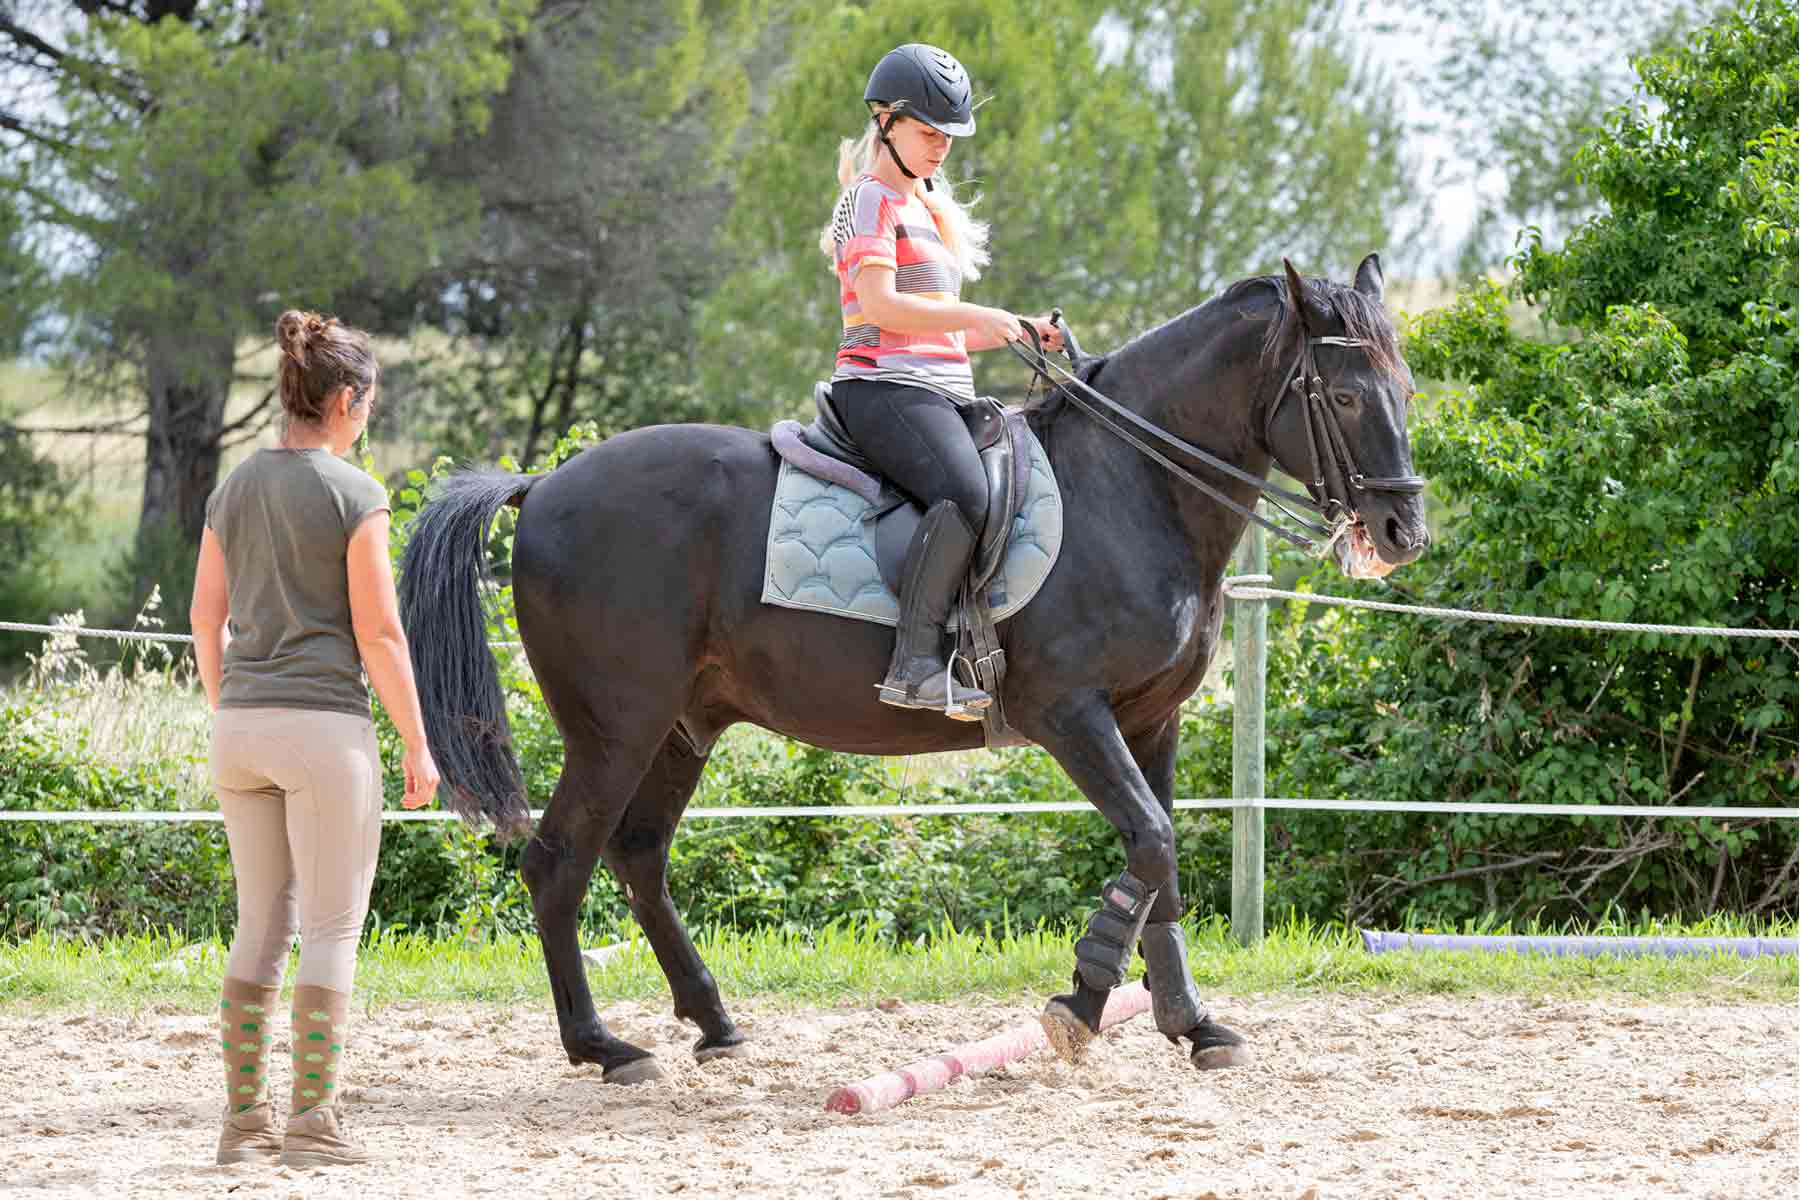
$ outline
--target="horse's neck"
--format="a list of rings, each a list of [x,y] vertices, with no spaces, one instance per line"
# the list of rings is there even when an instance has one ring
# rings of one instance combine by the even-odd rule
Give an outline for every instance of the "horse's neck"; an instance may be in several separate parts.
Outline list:
[[[1265,478],[1271,462],[1255,430],[1261,326],[1206,307],[1176,319],[1117,350],[1094,376],[1094,388],[1158,427],[1253,475]],[[1078,439],[1083,450],[1078,455],[1134,493],[1162,501],[1138,510],[1145,519],[1165,519],[1188,547],[1191,562],[1205,576],[1224,570],[1247,520],[1181,480],[1120,437],[1095,427]],[[1252,507],[1258,494],[1254,487],[1223,475],[1184,455],[1158,446],[1164,454],[1245,507]],[[1092,419],[1075,411],[1058,420],[1096,426]]]

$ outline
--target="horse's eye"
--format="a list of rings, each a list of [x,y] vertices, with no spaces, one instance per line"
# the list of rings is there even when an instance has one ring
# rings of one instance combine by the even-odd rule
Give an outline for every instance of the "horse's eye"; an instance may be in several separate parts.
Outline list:
[[[1348,407],[1353,403],[1356,397],[1354,393],[1346,391],[1334,391],[1332,395],[1335,401],[1341,406]]]

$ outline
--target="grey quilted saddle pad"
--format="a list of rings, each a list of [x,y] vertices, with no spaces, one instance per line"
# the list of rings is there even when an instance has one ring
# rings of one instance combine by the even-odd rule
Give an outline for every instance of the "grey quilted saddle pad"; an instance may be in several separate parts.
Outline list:
[[[763,603],[822,612],[894,626],[898,620],[898,601],[880,577],[875,560],[873,527],[860,519],[872,506],[848,489],[804,473],[783,460],[780,467],[767,544]],[[1063,525],[1060,493],[1036,435],[1027,432],[1031,462],[1024,503],[1015,521],[1006,551],[987,591],[996,622],[1016,613],[1036,594],[1055,563],[1061,547]]]

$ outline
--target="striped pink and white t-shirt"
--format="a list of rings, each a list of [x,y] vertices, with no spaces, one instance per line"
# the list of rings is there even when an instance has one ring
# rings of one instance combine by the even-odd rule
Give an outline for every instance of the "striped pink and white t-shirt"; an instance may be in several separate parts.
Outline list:
[[[865,175],[852,182],[839,199],[832,224],[844,326],[832,380],[869,379],[923,386],[959,400],[976,398],[963,333],[906,334],[882,329],[865,319],[854,285],[860,268],[874,263],[894,270],[896,292],[950,301],[960,298],[961,270],[943,241],[934,215],[919,197],[897,193],[872,176]]]

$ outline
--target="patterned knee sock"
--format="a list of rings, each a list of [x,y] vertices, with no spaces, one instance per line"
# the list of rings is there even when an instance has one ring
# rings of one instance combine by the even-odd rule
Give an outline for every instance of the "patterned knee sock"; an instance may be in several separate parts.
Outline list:
[[[278,1005],[279,985],[259,985],[227,977],[222,980],[220,1007],[221,1036],[227,1093],[231,1112],[242,1112],[269,1098],[267,1075],[271,1042],[270,1021]]]
[[[338,1090],[338,1073],[347,1031],[350,994],[314,985],[297,985],[294,990],[292,1009],[293,1063],[292,1113],[297,1115],[319,1106],[333,1104]]]

